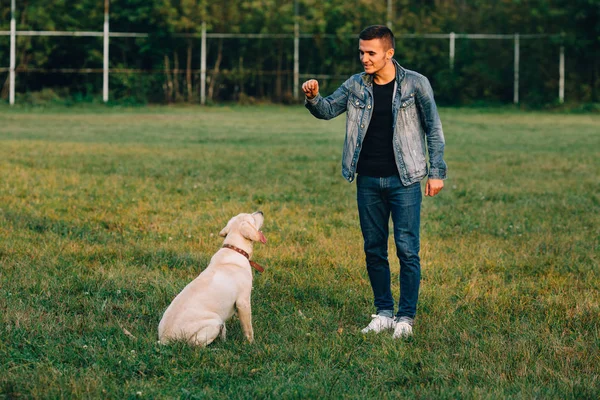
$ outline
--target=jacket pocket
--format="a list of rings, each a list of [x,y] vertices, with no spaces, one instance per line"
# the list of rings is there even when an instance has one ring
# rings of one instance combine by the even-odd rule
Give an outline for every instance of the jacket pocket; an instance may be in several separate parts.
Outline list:
[[[348,98],[347,110],[348,114],[348,120],[358,124],[361,118],[364,111],[365,105],[364,100],[352,92]]]
[[[348,98],[348,108],[352,107],[355,108],[363,109],[365,107],[365,103],[363,99],[352,92],[351,93]]]
[[[415,96],[414,98],[415,93],[411,93],[410,95],[402,99],[400,104],[400,108],[403,109],[407,109],[415,106]]]
[[[399,112],[404,120],[405,125],[407,129],[412,130],[418,129],[419,125],[419,116],[418,116],[414,93],[409,94],[411,95],[405,97],[401,99]]]

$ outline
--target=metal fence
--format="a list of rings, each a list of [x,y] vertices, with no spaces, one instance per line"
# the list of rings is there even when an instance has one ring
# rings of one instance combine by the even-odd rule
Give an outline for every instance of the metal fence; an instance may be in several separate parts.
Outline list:
[[[103,37],[103,83],[102,94],[104,103],[109,101],[109,73],[135,72],[134,70],[122,69],[116,70],[110,68],[109,46],[111,38],[121,38],[125,37],[142,38],[150,37],[148,33],[110,32],[108,5],[108,0],[105,0],[105,10],[103,31],[17,31],[15,19],[15,0],[11,0],[11,12],[10,31],[0,31],[0,36],[10,36],[10,63],[8,68],[0,67],[0,71],[9,71],[9,102],[12,106],[15,102],[16,60],[16,37],[21,36],[55,36],[78,37]],[[294,99],[299,99],[299,87],[301,78],[312,78],[316,75],[299,73],[300,57],[300,39],[314,39],[316,35],[301,33],[297,22],[294,27],[294,33],[266,34],[250,33],[246,34],[212,33],[206,31],[206,24],[203,22],[201,34],[180,34],[174,36],[200,39],[200,68],[195,70],[200,76],[200,104],[206,104],[207,53],[207,39],[231,38],[244,39],[258,39],[281,38],[293,39],[293,95]],[[449,67],[453,71],[456,58],[456,41],[460,39],[475,40],[497,40],[512,41],[514,48],[513,79],[513,103],[519,104],[520,45],[521,40],[540,39],[551,39],[553,35],[533,34],[521,35],[517,33],[509,35],[505,34],[467,34],[450,32],[446,34],[397,34],[395,38],[402,39],[419,38],[441,40],[448,41]],[[558,103],[564,103],[565,71],[565,47],[561,45],[557,56],[558,84]],[[98,73],[100,69],[71,69],[58,72]],[[329,75],[317,75],[322,79],[336,78]],[[339,37],[335,35],[319,35],[320,38],[329,37]]]

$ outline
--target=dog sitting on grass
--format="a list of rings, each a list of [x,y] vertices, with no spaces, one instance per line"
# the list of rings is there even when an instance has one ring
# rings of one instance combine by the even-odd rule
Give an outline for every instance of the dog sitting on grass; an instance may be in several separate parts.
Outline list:
[[[250,260],[254,242],[266,243],[266,238],[260,230],[264,221],[263,213],[259,211],[252,214],[240,214],[232,218],[220,232],[220,236],[225,237],[223,247],[213,255],[207,268],[178,294],[164,313],[158,327],[159,342],[165,344],[172,340],[183,340],[195,345],[205,346],[211,343],[219,336],[224,340],[226,336],[225,322],[230,319],[236,310],[246,339],[252,343],[254,339],[251,314],[252,267],[262,272],[262,267]]]

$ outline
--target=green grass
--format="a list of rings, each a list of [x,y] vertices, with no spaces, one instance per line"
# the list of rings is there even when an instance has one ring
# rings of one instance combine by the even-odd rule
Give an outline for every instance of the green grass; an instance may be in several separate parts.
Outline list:
[[[0,109],[0,398],[314,398],[560,398],[600,398],[600,237],[600,117],[596,115],[566,115],[509,111],[442,109],[450,176],[441,195],[422,201],[422,287],[414,338],[395,342],[390,335],[360,335],[372,312],[372,295],[365,268],[353,186],[340,176],[344,120],[317,121],[302,107],[247,108],[144,108]],[[182,344],[158,346],[157,325],[170,300],[203,269],[222,241],[217,234],[233,214],[263,210],[268,244],[256,246],[254,259],[267,268],[263,274],[255,273],[252,300],[256,344],[245,344],[238,319],[228,323],[228,339],[199,350]],[[398,258],[391,256],[394,294],[398,293]]]

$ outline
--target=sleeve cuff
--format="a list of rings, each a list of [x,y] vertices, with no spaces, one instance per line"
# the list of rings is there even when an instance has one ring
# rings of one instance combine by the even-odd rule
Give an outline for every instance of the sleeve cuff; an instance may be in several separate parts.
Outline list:
[[[433,179],[442,179],[442,180],[446,179],[446,170],[444,169],[432,169],[434,168],[430,169],[428,174],[428,178]]]
[[[317,94],[314,98],[310,99],[309,100],[306,96],[305,99],[305,104],[316,105],[318,101],[319,98],[321,97],[320,94]]]

